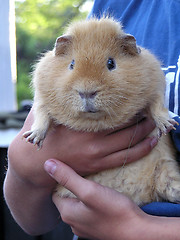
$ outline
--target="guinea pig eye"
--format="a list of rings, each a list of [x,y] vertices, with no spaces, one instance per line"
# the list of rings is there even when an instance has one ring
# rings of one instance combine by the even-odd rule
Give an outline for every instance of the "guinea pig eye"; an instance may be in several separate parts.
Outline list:
[[[69,65],[69,69],[72,70],[74,69],[75,61],[76,60],[72,60],[71,64]]]
[[[114,59],[113,58],[109,58],[107,61],[107,67],[110,71],[115,69],[116,67],[116,63]]]

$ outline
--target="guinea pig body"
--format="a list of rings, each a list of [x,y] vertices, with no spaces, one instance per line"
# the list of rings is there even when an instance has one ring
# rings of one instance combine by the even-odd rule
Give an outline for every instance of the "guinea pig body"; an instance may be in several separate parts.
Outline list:
[[[35,90],[34,107],[34,113],[35,119],[31,130],[25,133],[24,136],[27,140],[41,147],[46,134],[50,127],[51,123],[62,124],[79,131],[100,131],[116,127],[126,123],[139,114],[142,110],[146,110],[153,118],[157,127],[153,134],[167,133],[167,130],[174,128],[175,121],[169,119],[168,112],[164,107],[164,96],[165,80],[158,61],[150,52],[137,46],[134,37],[123,32],[119,23],[111,19],[103,18],[99,20],[93,19],[73,24],[68,29],[66,35],[58,38],[53,51],[47,52],[37,65],[33,77],[33,82]],[[108,186],[126,194],[139,205],[153,201],[159,201],[163,199],[174,202],[178,202],[180,198],[180,179],[179,168],[175,160],[175,153],[169,135],[163,135],[154,150],[146,157],[134,163],[129,164],[119,168],[107,170],[91,176],[86,177],[107,186]],[[60,196],[72,194],[58,185],[57,191]]]

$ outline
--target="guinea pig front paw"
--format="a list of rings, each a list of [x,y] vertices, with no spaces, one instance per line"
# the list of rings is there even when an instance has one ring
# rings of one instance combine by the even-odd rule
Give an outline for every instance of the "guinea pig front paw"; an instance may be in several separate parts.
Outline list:
[[[167,132],[170,132],[172,130],[176,130],[176,126],[175,128],[176,125],[179,126],[179,123],[173,119],[169,119],[168,121],[169,123],[169,127],[167,127]]]
[[[29,142],[33,144],[33,145],[37,145],[38,146],[38,150],[42,148],[43,142],[45,138],[46,134],[46,132],[45,131],[37,130],[31,130],[29,131],[28,131],[23,134],[23,138],[26,138],[26,142]]]
[[[158,137],[161,137],[162,134],[166,134],[165,135],[171,131],[172,130],[176,130],[176,129],[175,125],[179,125],[179,123],[173,119],[158,118],[158,121],[156,121],[156,125],[158,129]]]

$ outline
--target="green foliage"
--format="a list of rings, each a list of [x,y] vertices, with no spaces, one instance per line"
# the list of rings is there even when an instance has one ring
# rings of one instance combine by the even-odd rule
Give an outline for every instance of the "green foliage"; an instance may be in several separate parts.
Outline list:
[[[19,102],[19,105],[21,101],[25,99],[32,99],[33,97],[33,91],[30,86],[31,79],[30,70],[28,65],[26,61],[22,60],[18,62],[17,69],[18,79],[17,90],[17,94]]]
[[[49,50],[53,48],[56,38],[62,34],[66,26],[72,21],[83,18],[87,17],[87,12],[82,12],[81,8],[87,0],[15,0],[16,12],[16,27],[17,49],[17,90],[18,104],[24,99],[31,99],[33,96],[30,86],[32,66],[38,58],[40,54]]]

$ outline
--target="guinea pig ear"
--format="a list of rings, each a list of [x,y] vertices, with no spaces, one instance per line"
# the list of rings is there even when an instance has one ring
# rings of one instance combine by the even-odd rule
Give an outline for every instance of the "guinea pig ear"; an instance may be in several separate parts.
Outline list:
[[[141,49],[136,45],[136,39],[134,38],[135,37],[129,34],[126,34],[122,36],[121,35],[120,40],[121,48],[122,50],[125,54],[134,55],[134,56],[139,54],[141,53]]]
[[[57,56],[59,55],[66,54],[69,46],[70,45],[72,41],[72,37],[68,35],[65,35],[61,36],[56,39],[54,51],[55,51],[55,55]]]

